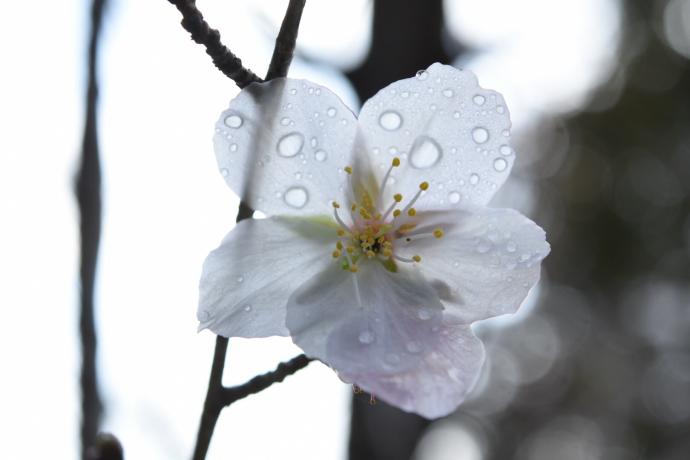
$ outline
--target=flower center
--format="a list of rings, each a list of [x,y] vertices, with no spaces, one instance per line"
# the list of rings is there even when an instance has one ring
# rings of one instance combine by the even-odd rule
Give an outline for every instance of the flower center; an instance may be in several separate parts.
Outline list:
[[[333,201],[334,217],[340,227],[337,232],[338,238],[331,256],[342,265],[342,269],[356,273],[360,262],[367,260],[376,260],[391,272],[397,272],[397,262],[410,263],[421,263],[421,256],[416,254],[408,258],[396,253],[396,247],[420,238],[441,238],[444,231],[440,228],[436,228],[432,231],[415,230],[419,227],[420,219],[413,205],[429,187],[428,182],[422,182],[413,198],[402,209],[403,195],[397,192],[393,197],[393,201],[383,213],[379,212],[380,203],[391,171],[400,165],[400,160],[396,156],[384,177],[376,199],[372,199],[368,191],[361,189],[358,196],[352,184],[352,168],[348,166],[344,168],[349,177],[353,197],[349,210],[352,224],[348,225],[339,214],[341,207],[338,202]]]

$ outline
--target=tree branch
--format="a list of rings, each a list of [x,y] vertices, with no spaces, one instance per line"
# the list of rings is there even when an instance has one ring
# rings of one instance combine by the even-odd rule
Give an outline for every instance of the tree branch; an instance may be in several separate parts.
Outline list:
[[[276,40],[272,57],[266,77],[266,80],[287,76],[288,70],[294,54],[297,36],[302,15],[306,0],[290,0],[289,4]]]
[[[211,57],[215,66],[224,74],[235,82],[239,88],[243,88],[254,82],[260,82],[263,80],[247,68],[243,67],[241,59],[236,56],[226,47],[220,42],[220,33],[216,30],[211,28],[208,23],[204,20],[202,13],[197,8],[194,0],[167,0],[171,3],[179,10],[183,17],[181,23],[184,29],[190,33],[193,40],[197,43],[205,46],[207,54]]]
[[[82,411],[81,430],[81,458],[88,458],[90,449],[95,445],[102,412],[102,404],[99,392],[97,373],[97,340],[94,309],[94,290],[101,226],[101,172],[99,156],[97,116],[98,85],[97,74],[98,44],[106,0],[93,0],[91,7],[91,28],[88,46],[87,63],[87,83],[85,121],[80,167],[76,179],[75,190],[80,216],[80,286],[81,290],[79,328],[82,356],[82,362],[80,379]]]
[[[193,460],[205,460],[217,420],[223,408],[245,397],[262,391],[275,383],[281,382],[287,377],[307,366],[311,360],[304,355],[298,356],[287,362],[281,363],[274,371],[255,377],[244,384],[229,388],[222,386],[222,380],[228,343],[228,338],[217,336],[210,378],[193,456]],[[277,37],[272,60],[266,78],[267,80],[286,76],[293,56],[300,21],[306,0],[290,0],[281,28]],[[240,89],[254,81],[262,81],[247,69],[240,68],[253,76],[252,80],[234,78],[231,74],[219,66],[208,45],[189,28],[190,24],[188,17],[196,17],[195,21],[202,24],[200,28],[209,30],[218,42],[213,46],[220,47],[236,60],[235,64],[241,68],[241,61],[221,44],[219,33],[208,26],[192,1],[170,0],[182,13],[184,18],[182,24],[191,34],[195,41],[206,45],[207,53],[212,56],[217,67],[237,83]],[[254,210],[245,202],[241,200],[236,221],[238,222],[252,217]]]

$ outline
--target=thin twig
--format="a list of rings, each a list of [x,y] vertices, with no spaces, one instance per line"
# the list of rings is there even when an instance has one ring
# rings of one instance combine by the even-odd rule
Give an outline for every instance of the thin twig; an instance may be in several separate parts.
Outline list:
[[[91,28],[88,47],[87,63],[88,67],[85,121],[81,161],[76,181],[76,194],[80,215],[80,270],[81,298],[79,326],[82,354],[82,363],[80,379],[82,406],[81,435],[81,455],[84,460],[88,457],[89,449],[93,447],[96,441],[102,413],[102,404],[99,392],[97,373],[97,340],[94,313],[94,286],[101,228],[101,178],[97,126],[97,111],[98,89],[97,73],[98,45],[106,0],[93,0],[91,7]]]
[[[217,420],[223,408],[245,397],[262,391],[275,383],[281,382],[288,376],[307,366],[311,360],[304,355],[298,356],[287,362],[282,363],[273,371],[256,377],[244,384],[229,388],[222,386],[222,380],[228,343],[228,338],[217,336],[210,378],[193,456],[193,460],[204,460],[206,456]],[[262,80],[241,65],[241,61],[220,43],[219,33],[208,26],[192,1],[169,0],[182,12],[184,18],[182,22],[183,27],[191,33],[194,40],[206,46],[208,54],[212,56],[217,67],[233,80],[241,88],[255,81]],[[290,0],[276,43],[271,63],[266,79],[283,77],[287,75],[294,51],[300,20],[306,0]],[[250,79],[234,78],[232,74],[219,65],[210,49],[218,49],[231,55],[235,63],[243,71],[251,75]],[[238,222],[252,217],[254,210],[245,202],[241,200],[236,221]],[[194,26],[201,30],[207,29],[215,40],[211,46],[203,39],[204,33],[194,32]],[[187,19],[196,17],[193,21]]]
[[[241,59],[236,56],[226,47],[220,42],[220,33],[216,30],[211,28],[208,23],[204,20],[202,13],[197,8],[194,0],[169,0],[169,2],[176,6],[183,16],[181,23],[184,29],[190,33],[193,40],[197,43],[205,46],[207,54],[211,57],[215,66],[224,74],[234,81],[238,87],[243,88],[254,82],[260,82],[263,80],[247,68],[243,67]]]
[[[266,80],[271,80],[275,78],[286,76],[294,54],[297,36],[302,15],[306,0],[290,0],[289,4],[276,40],[272,57],[266,77]]]
[[[239,400],[262,391],[275,383],[281,382],[287,377],[306,367],[313,359],[303,354],[288,361],[279,364],[275,370],[255,377],[243,384],[228,388],[224,388],[222,396],[224,406],[227,406]]]

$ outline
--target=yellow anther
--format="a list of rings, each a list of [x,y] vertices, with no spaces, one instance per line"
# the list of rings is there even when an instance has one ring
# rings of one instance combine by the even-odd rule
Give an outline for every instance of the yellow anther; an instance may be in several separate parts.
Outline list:
[[[409,223],[401,225],[398,229],[398,232],[403,234],[415,228],[416,226],[416,224],[410,223]]]
[[[332,205],[334,209],[336,209],[340,208],[340,204],[338,202],[334,201],[333,201]]]
[[[354,202],[351,206],[351,211],[353,211],[353,213],[356,209],[357,208],[357,204],[355,203]]]
[[[400,216],[401,212],[399,209],[395,209],[393,212],[393,216],[396,217]]]
[[[437,238],[439,238],[443,237],[444,233],[442,229],[440,228],[438,228],[433,231],[433,235]]]
[[[359,212],[362,218],[363,217],[365,219],[370,219],[371,217],[370,215],[365,208],[360,208],[360,210]]]
[[[401,202],[403,198],[403,196],[399,193],[398,193],[394,195],[394,200],[397,202]]]
[[[400,159],[398,157],[394,157],[392,161],[392,166],[394,167],[398,167],[400,164]]]
[[[352,174],[353,170],[352,171],[352,167],[348,166],[347,165],[344,169],[347,174]]]
[[[339,250],[342,250],[343,249],[343,245],[342,242],[338,241],[336,244],[336,248]]]
[[[425,182],[420,183],[419,188],[424,191],[426,191],[429,187],[429,183],[425,181]]]
[[[410,208],[407,212],[408,216],[412,217],[416,215],[416,209],[414,208]]]
[[[357,265],[353,264],[351,266],[350,264],[349,270],[353,273],[357,272],[358,270],[358,269]]]
[[[377,241],[379,244],[383,244],[386,240],[385,237],[382,236],[378,238]]]
[[[337,232],[338,236],[342,236],[341,237],[345,235],[346,234],[345,230],[341,229],[338,229]]]
[[[390,257],[392,255],[392,251],[389,249],[384,249],[382,253],[384,257]]]
[[[377,213],[374,217],[374,219],[378,221],[379,220],[381,220],[382,215],[379,213]]]
[[[338,250],[334,250],[332,253],[332,257],[335,258],[339,258],[341,256],[341,252]]]
[[[345,250],[349,253],[347,254],[352,254],[354,251],[354,247],[350,246],[349,246],[345,248],[347,249]]]
[[[418,255],[414,255],[412,258],[413,261],[418,263],[421,262],[421,257]]]
[[[370,250],[366,252],[367,257],[370,258],[372,258],[377,254],[373,251]]]

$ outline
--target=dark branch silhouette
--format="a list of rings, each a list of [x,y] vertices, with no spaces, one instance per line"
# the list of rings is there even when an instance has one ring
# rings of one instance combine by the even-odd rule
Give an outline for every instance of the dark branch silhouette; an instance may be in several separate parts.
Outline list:
[[[307,366],[311,360],[304,355],[298,356],[287,362],[280,364],[275,371],[255,377],[245,384],[229,388],[222,386],[222,380],[228,343],[228,338],[217,336],[210,378],[193,456],[193,460],[202,460],[206,457],[213,433],[222,409],[238,400],[261,391],[276,383],[281,382],[288,376]],[[193,1],[178,1],[170,0],[182,13],[184,18],[182,22],[183,27],[191,33],[195,41],[206,46],[208,54],[212,56],[217,67],[241,88],[253,82],[261,82],[260,78],[241,66],[241,61],[220,43],[220,37],[218,32],[208,27]],[[286,76],[293,56],[301,17],[306,0],[290,0],[281,28],[277,37],[274,51],[267,75],[267,80]],[[234,72],[227,71],[221,67],[214,56],[216,52],[229,54],[232,58],[229,62],[236,66]],[[236,222],[252,217],[254,210],[245,202],[241,200]],[[211,46],[203,39],[206,34],[212,35]]]
[[[81,455],[83,459],[88,458],[89,450],[96,442],[102,411],[102,404],[99,392],[97,373],[97,338],[95,328],[94,301],[94,286],[101,228],[101,174],[99,156],[97,125],[97,111],[98,89],[97,73],[98,45],[106,0],[93,0],[91,7],[91,28],[88,47],[87,64],[87,85],[85,122],[81,161],[76,181],[76,194],[80,215],[80,252],[81,256],[80,269],[81,299],[79,325],[82,353],[82,363],[80,379],[82,406],[81,435]]]

